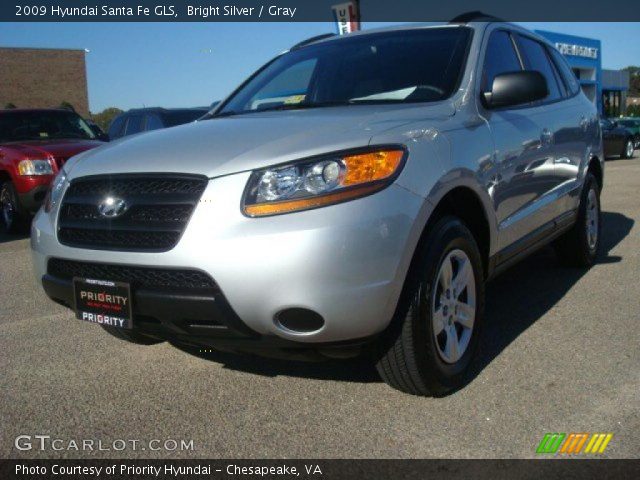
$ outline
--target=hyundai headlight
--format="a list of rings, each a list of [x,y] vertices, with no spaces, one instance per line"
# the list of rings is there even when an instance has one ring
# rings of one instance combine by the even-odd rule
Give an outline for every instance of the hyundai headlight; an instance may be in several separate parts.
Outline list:
[[[47,193],[46,197],[44,201],[44,208],[45,212],[49,213],[59,202],[63,193],[66,183],[67,177],[65,172],[62,169],[55,178],[51,184],[50,188]]]
[[[369,148],[363,150],[332,154],[292,163],[254,171],[251,176],[244,194],[242,209],[245,214],[252,217],[268,216],[321,207],[361,197],[381,190],[393,182],[402,169],[406,155],[404,147],[393,146]]]

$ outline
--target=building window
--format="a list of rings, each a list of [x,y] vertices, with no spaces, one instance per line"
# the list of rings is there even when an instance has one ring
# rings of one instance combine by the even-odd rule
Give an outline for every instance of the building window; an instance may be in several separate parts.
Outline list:
[[[618,117],[624,113],[622,102],[622,96],[620,91],[607,90],[603,90],[603,105],[604,113],[606,117]]]

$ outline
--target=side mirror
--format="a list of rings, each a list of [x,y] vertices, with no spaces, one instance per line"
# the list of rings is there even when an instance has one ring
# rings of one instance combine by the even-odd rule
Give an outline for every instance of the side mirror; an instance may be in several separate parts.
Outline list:
[[[519,71],[500,74],[494,78],[491,91],[483,94],[485,103],[488,108],[496,108],[520,105],[532,102],[546,98],[549,93],[548,86],[545,78],[540,72],[534,71]]]

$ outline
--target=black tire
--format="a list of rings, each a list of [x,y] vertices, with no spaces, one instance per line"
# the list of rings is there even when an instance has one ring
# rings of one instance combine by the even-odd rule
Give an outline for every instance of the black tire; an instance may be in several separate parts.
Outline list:
[[[27,215],[23,213],[18,198],[15,188],[10,180],[0,181],[0,233],[9,234],[13,234],[24,233],[27,229]]]
[[[596,259],[599,252],[602,226],[600,199],[600,187],[596,178],[592,173],[587,173],[581,196],[576,223],[571,229],[556,240],[555,246],[559,259],[564,265],[572,267],[588,267],[592,266]],[[597,202],[596,206],[597,212],[597,226],[596,230],[597,234],[595,245],[590,244],[587,232],[587,225],[588,218],[587,214],[589,193],[593,191]]]
[[[421,243],[416,253],[392,323],[380,343],[376,368],[384,381],[391,386],[404,392],[417,395],[442,396],[463,386],[468,380],[472,363],[476,355],[482,328],[484,305],[484,279],[481,255],[474,237],[466,226],[458,218],[446,216],[430,227],[426,237]],[[432,301],[439,287],[438,276],[442,263],[453,250],[462,250],[469,259],[475,279],[475,317],[470,339],[464,354],[454,363],[447,363],[442,359],[437,346],[432,319]]]
[[[126,330],[114,327],[104,325],[100,325],[104,330],[111,335],[121,340],[140,345],[152,345],[160,343],[164,341],[160,339],[140,333],[135,330]]]
[[[625,140],[625,141],[622,152],[621,151],[620,157],[623,159],[628,159],[633,157],[634,147],[634,142],[632,138],[629,138]]]

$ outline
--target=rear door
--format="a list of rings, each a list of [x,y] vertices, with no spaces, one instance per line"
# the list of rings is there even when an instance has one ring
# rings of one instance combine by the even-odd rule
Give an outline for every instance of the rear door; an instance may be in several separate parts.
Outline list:
[[[565,99],[559,104],[562,108],[554,109],[554,113],[556,125],[555,146],[556,151],[555,160],[555,171],[558,184],[554,192],[558,197],[556,214],[559,216],[577,209],[582,182],[580,175],[581,167],[589,160],[591,140],[597,128],[597,113],[595,108],[590,108],[582,95],[579,83],[575,75],[562,55],[553,47],[545,45],[547,52]]]

